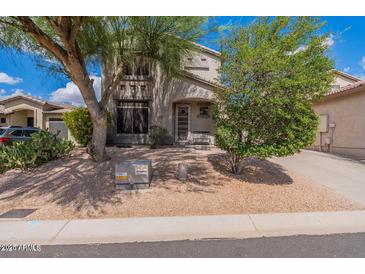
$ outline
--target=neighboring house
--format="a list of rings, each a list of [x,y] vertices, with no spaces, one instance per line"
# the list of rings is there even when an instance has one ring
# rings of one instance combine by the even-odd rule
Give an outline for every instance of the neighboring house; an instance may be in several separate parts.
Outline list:
[[[125,77],[118,87],[111,95],[108,108],[113,118],[108,131],[108,142],[116,144],[120,143],[145,144],[149,142],[148,136],[151,126],[159,126],[167,129],[169,133],[166,143],[170,144],[177,143],[199,143],[214,144],[215,127],[213,122],[211,104],[214,90],[222,88],[219,84],[219,74],[218,70],[221,62],[221,56],[219,52],[200,45],[196,44],[196,51],[182,61],[183,71],[178,77],[167,77],[159,66],[152,67],[151,63],[142,56],[136,57],[132,65],[125,65],[124,69]],[[103,67],[102,84],[106,83],[113,72],[113,68]]]
[[[43,129],[49,128],[54,133],[60,132],[58,136],[63,138],[70,139],[71,136],[62,119],[62,113],[71,111],[73,107],[52,103],[31,96],[20,94],[11,96],[0,99],[0,126],[7,126],[11,125],[15,126],[32,127]]]
[[[313,107],[316,113],[320,115],[320,126],[316,136],[316,140],[312,148],[323,151],[330,152],[359,157],[365,157],[365,82],[353,76],[342,72],[336,71],[336,80],[331,91],[318,103]]]

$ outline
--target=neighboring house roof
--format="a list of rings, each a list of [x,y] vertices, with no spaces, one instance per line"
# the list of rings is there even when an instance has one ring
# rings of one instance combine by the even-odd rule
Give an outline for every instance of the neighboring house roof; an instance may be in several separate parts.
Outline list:
[[[7,113],[6,112],[4,104],[7,102],[19,99],[26,99],[37,103],[41,105],[46,105],[55,108],[59,111],[63,109],[65,109],[69,110],[74,108],[74,107],[70,105],[60,104],[55,103],[44,100],[33,96],[22,94],[18,94],[10,96],[0,99],[0,114],[2,110],[3,107],[3,113]]]
[[[63,113],[72,111],[72,109],[70,108],[62,108],[64,109],[59,109],[48,111],[43,111],[43,113],[50,113],[48,114],[57,113]]]
[[[0,100],[0,101],[2,104],[7,102],[15,100],[21,98],[30,100],[34,102],[36,102],[42,105],[46,104],[47,102],[39,98],[28,95],[22,94],[16,94],[14,95],[8,96]]]
[[[335,70],[335,74],[336,74],[349,79],[357,82],[362,80],[354,76],[338,70]]]
[[[365,89],[362,88],[365,87],[365,80],[362,80],[352,75],[345,73],[341,71],[335,70],[335,74],[351,80],[354,81],[354,82],[342,87],[335,89],[333,89],[326,94],[322,101],[324,100],[346,95],[361,91],[365,91]]]
[[[0,103],[3,104],[7,102],[19,99],[25,99],[38,103],[42,105],[46,105],[47,104],[55,107],[62,108],[63,108],[63,106],[58,104],[49,102],[39,98],[33,96],[22,94],[16,94],[4,98],[0,100]]]
[[[14,113],[12,111],[6,110],[4,105],[0,105],[0,114],[6,115],[9,114]]]
[[[341,96],[354,93],[355,92],[361,91],[365,91],[365,89],[362,88],[365,87],[365,80],[359,80],[359,81],[341,88],[330,91],[325,97],[326,98],[331,98],[339,96]]]

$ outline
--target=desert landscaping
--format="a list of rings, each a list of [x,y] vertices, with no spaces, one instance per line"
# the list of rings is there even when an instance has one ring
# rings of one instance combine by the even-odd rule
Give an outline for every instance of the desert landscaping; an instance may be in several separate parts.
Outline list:
[[[0,214],[12,209],[31,209],[36,210],[24,219],[31,220],[93,218],[111,218],[122,217],[208,215],[282,212],[331,211],[364,209],[361,205],[353,203],[325,187],[314,183],[298,175],[288,171],[273,162],[249,159],[244,162],[244,167],[240,175],[233,175],[229,173],[228,167],[225,163],[224,152],[214,148],[203,150],[192,148],[166,147],[158,149],[150,149],[146,146],[137,146],[129,148],[107,147],[108,154],[113,158],[109,161],[99,164],[92,162],[85,150],[81,148],[75,149],[70,157],[52,161],[32,170],[25,171],[11,170],[2,175],[0,179]],[[114,167],[116,162],[130,159],[151,159],[153,164],[153,177],[150,189],[132,192],[117,190],[114,183]],[[189,167],[189,176],[186,182],[179,181],[176,176],[177,164],[185,161]]]

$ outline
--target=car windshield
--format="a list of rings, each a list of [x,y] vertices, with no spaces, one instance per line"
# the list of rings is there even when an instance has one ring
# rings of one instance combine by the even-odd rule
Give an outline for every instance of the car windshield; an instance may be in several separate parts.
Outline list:
[[[2,135],[5,131],[5,129],[0,128],[0,135]]]

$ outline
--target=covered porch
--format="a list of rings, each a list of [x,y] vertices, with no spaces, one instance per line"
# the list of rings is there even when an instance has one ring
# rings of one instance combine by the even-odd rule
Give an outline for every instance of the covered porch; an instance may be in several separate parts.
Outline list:
[[[215,130],[214,121],[212,115],[212,104],[210,100],[201,98],[190,98],[177,101],[173,103],[174,134],[174,139],[176,143],[181,144],[197,144],[214,145],[214,140]]]
[[[29,108],[16,108],[14,109],[9,110],[5,113],[6,123],[7,125],[11,125],[25,127],[37,127],[42,128],[42,114],[37,114],[37,109]]]

